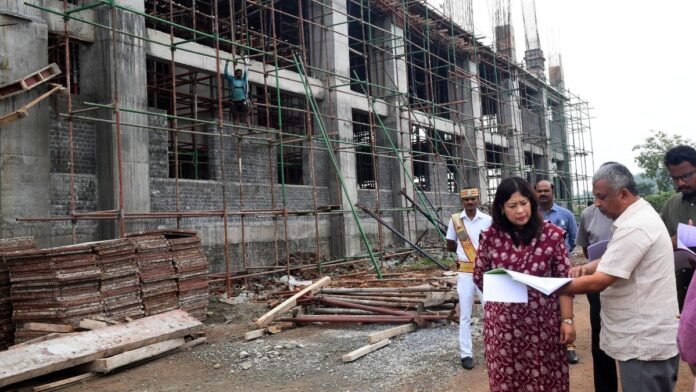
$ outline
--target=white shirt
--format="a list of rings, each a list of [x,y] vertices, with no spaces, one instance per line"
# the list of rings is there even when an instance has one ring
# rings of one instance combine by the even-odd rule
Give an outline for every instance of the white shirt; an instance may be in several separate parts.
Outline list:
[[[491,226],[492,222],[492,217],[484,213],[477,209],[476,214],[473,219],[469,219],[464,209],[460,214],[460,216],[472,243],[475,248],[478,250],[480,233]],[[459,261],[469,261],[466,256],[462,247],[451,219],[450,219],[446,236],[446,240],[451,240],[457,242],[457,257]]]
[[[639,199],[628,207],[612,224],[613,235],[605,253],[598,264],[597,271],[619,278],[616,282],[601,292],[601,327],[600,346],[610,357],[622,361],[634,359],[645,361],[665,360],[678,354],[676,342],[678,323],[678,309],[672,245],[667,229],[657,213],[647,201]]]

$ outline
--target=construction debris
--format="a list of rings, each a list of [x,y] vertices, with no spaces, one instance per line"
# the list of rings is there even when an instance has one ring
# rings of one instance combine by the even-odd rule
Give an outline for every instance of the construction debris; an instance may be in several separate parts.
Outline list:
[[[382,340],[382,341],[364,346],[349,353],[342,356],[341,358],[343,362],[351,362],[361,357],[386,346],[391,343],[391,340],[387,339]]]
[[[0,251],[26,249],[8,253],[4,256],[9,272],[9,285],[1,283],[3,276],[7,279],[8,272],[0,270],[0,291],[9,289],[9,293],[0,300],[0,318],[5,314],[3,331],[14,331],[14,342],[19,343],[31,340],[51,332],[71,332],[35,328],[38,323],[60,325],[90,329],[103,328],[123,320],[134,319],[182,308],[201,320],[205,319],[208,305],[208,263],[202,250],[200,241],[195,232],[175,230],[137,233],[123,239],[87,243],[46,249],[25,250],[34,242],[21,241],[4,246],[0,243]],[[17,323],[17,328],[11,327],[10,322]],[[12,308],[11,319],[8,308],[11,304]],[[5,339],[8,346],[13,339]]]
[[[53,63],[21,78],[12,82],[0,85],[0,99],[4,99],[17,94],[30,90],[51,79],[61,74],[62,73],[57,64]]]
[[[15,383],[79,365],[91,363],[87,368],[109,371],[134,361],[148,358],[145,352],[152,354],[158,351],[161,353],[172,349],[171,341],[175,338],[179,348],[184,343],[182,338],[195,332],[202,326],[201,322],[181,310],[176,310],[147,317],[127,323],[107,327],[95,330],[75,333],[50,340],[27,345],[0,353],[0,387],[4,387]],[[137,349],[166,341],[171,342],[144,350]],[[115,356],[117,358],[110,361],[93,362],[100,359]],[[165,351],[165,346],[170,348]],[[129,354],[117,356],[124,353]]]
[[[24,251],[37,248],[33,237],[17,237],[19,238],[4,239],[0,240],[0,350],[4,350],[14,342],[15,325],[12,319],[12,305],[10,297],[10,285],[9,272],[5,263],[4,256],[10,253],[20,251]]]

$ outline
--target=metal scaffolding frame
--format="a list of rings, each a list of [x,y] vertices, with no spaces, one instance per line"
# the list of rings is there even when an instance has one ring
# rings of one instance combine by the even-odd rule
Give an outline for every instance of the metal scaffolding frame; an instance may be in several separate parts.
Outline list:
[[[292,265],[289,251],[291,216],[314,216],[315,254],[321,255],[319,216],[351,213],[334,205],[321,205],[317,195],[316,155],[349,150],[357,155],[359,189],[374,193],[376,215],[405,214],[407,232],[421,232],[433,224],[439,236],[439,211],[459,208],[451,200],[463,186],[480,186],[485,200],[492,200],[498,181],[506,175],[521,175],[532,181],[546,177],[555,179],[557,198],[576,210],[583,205],[593,167],[589,104],[561,86],[551,86],[508,57],[485,45],[475,35],[422,0],[345,0],[346,8],[332,8],[323,0],[260,1],[256,0],[145,0],[145,12],[121,5],[117,0],[86,0],[77,5],[73,1],[63,0],[63,9],[25,4],[64,18],[63,42],[53,48],[62,48],[66,90],[72,90],[75,54],[69,24],[82,23],[110,32],[113,41],[122,35],[170,49],[170,59],[148,59],[148,106],[160,109],[155,112],[124,107],[119,100],[118,76],[114,70],[115,89],[111,103],[76,102],[70,93],[61,117],[67,124],[70,188],[70,204],[67,216],[19,217],[24,221],[70,221],[74,238],[79,220],[115,220],[123,237],[127,220],[174,219],[179,229],[192,217],[213,217],[223,220],[225,273],[213,275],[212,280],[224,280],[229,293],[231,280],[295,270],[371,260],[379,274],[379,259],[404,254],[385,251],[385,235],[380,225],[373,241],[362,235],[367,254],[308,265]],[[125,213],[121,137],[125,125],[169,133],[169,170],[175,181],[175,203],[173,211]],[[75,187],[73,126],[76,121],[112,123],[117,143],[118,205],[111,211],[78,212]],[[260,76],[264,82],[252,84],[252,127],[232,122],[224,112],[230,105],[220,65],[226,59],[235,62],[244,57],[258,65],[249,71]],[[266,147],[269,161],[277,160],[277,172],[270,168],[271,208],[246,209],[243,142]],[[343,121],[335,112],[320,112],[310,90],[314,87],[307,77],[335,82],[326,84],[325,100],[330,103],[335,94],[352,94],[366,98],[368,111],[357,111],[352,125],[363,133],[351,140],[340,138],[335,128],[321,124]],[[223,195],[219,209],[188,210],[181,203],[180,180],[182,176],[205,177],[212,169],[207,150],[219,147],[217,166]],[[249,265],[246,248],[246,218],[269,216],[274,227],[275,262],[261,271]],[[411,185],[404,195],[421,205],[383,208],[379,187],[385,179],[379,169],[393,161]],[[328,35],[347,38],[351,75],[339,75],[312,60],[327,54]],[[115,28],[118,13],[128,13],[144,18],[146,27],[168,35],[168,44]],[[239,197],[235,206],[229,204],[224,153],[229,140],[236,141]],[[301,163],[299,175],[312,190],[311,210],[294,207],[286,193],[286,186],[298,180],[297,163]],[[180,64],[177,60],[181,52],[210,58],[217,64],[213,73]],[[240,255],[233,262],[227,235],[232,216],[241,229]],[[122,112],[161,118],[165,126],[123,123]],[[110,25],[102,25],[83,16],[82,11],[109,7],[112,16]],[[298,69],[305,96],[285,92],[279,87]],[[380,104],[407,126],[387,124],[374,105]],[[405,65],[407,80],[399,80],[400,75],[387,72],[387,64]],[[193,42],[214,49],[214,55],[190,49],[186,44]],[[343,176],[338,168],[333,173],[339,195]],[[470,3],[458,18],[470,24]],[[351,211],[362,234],[361,220],[368,216]],[[408,146],[396,144],[391,138],[411,141]],[[326,22],[338,14],[345,23]],[[108,119],[99,117],[94,112],[109,113]]]

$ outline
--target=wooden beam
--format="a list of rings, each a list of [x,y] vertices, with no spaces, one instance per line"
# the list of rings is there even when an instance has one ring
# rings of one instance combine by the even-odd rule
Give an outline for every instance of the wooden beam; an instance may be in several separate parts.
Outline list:
[[[186,343],[184,337],[161,342],[146,346],[107,358],[98,359],[88,364],[87,369],[92,372],[107,373],[119,368],[133,363],[152,358],[180,347]]]
[[[305,288],[268,312],[255,321],[256,325],[260,328],[264,328],[274,319],[283,313],[289,310],[296,305],[296,300],[309,293],[314,293],[323,287],[329,284],[331,280],[331,278],[327,276],[322,278],[316,282]]]
[[[244,339],[245,341],[252,340],[265,336],[266,332],[266,331],[267,330],[265,328],[254,330],[248,332],[244,334]]]
[[[183,310],[175,310],[135,320],[129,323],[116,325],[96,330],[73,333],[42,342],[31,344],[5,351],[0,353],[0,388],[5,386],[67,368],[90,362],[98,359],[115,355],[159,342],[192,334],[203,325]]]
[[[42,336],[20,343],[14,345],[9,347],[8,350],[11,350],[25,347],[29,345],[53,339],[58,337],[62,337],[67,335],[64,333],[49,333],[49,334]]]
[[[88,330],[94,330],[104,328],[109,326],[112,325],[106,322],[92,319],[83,319],[79,322],[78,327],[80,328]]]
[[[379,342],[372,344],[364,346],[349,353],[342,356],[342,360],[344,363],[353,361],[361,357],[379,349],[391,343],[392,340],[386,339]]]
[[[416,325],[412,323],[403,325],[370,334],[368,337],[368,343],[373,344],[383,340],[387,339],[404,334],[412,332],[416,330]]]
[[[74,326],[67,324],[55,324],[35,322],[28,322],[21,325],[20,328],[22,330],[31,331],[48,332],[65,333],[74,332]]]
[[[294,323],[290,322],[280,322],[273,325],[268,326],[266,329],[268,333],[272,334],[276,334],[282,332],[283,330],[295,328],[296,326]]]
[[[183,350],[189,349],[196,346],[204,343],[207,341],[207,337],[200,337],[187,342],[179,348]]]
[[[56,63],[53,63],[19,79],[12,82],[0,85],[0,99],[8,98],[9,97],[34,88],[60,74],[61,74],[61,70]]]
[[[90,372],[71,377],[65,379],[42,385],[31,388],[30,391],[35,392],[39,392],[53,390],[60,388],[80,382],[93,377],[97,375],[97,373]]]
[[[0,117],[0,126],[4,126],[16,121],[27,116],[29,109],[39,103],[43,100],[51,95],[55,92],[66,89],[62,86],[57,84],[51,84],[52,88],[48,91],[15,111],[8,114],[4,116]]]

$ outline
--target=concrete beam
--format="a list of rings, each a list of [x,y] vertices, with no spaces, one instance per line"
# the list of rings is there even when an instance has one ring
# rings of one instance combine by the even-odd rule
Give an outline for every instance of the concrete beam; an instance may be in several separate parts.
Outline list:
[[[213,73],[216,73],[216,49],[193,42],[178,45],[182,50],[175,51],[175,63]],[[145,46],[147,55],[166,61],[171,61],[170,38],[169,34],[153,29],[147,29],[147,38],[156,42],[147,42]],[[248,79],[250,83],[262,85],[266,83],[276,86],[275,69],[272,65],[250,60]],[[290,70],[282,69],[278,73],[280,89],[286,92],[305,96],[305,90],[298,73]],[[309,77],[307,79],[313,94],[317,100],[323,100],[325,96],[326,86],[320,79]],[[232,54],[225,52],[221,52],[220,72],[224,72],[225,59],[232,60]],[[268,73],[268,77],[264,77],[264,72]]]

